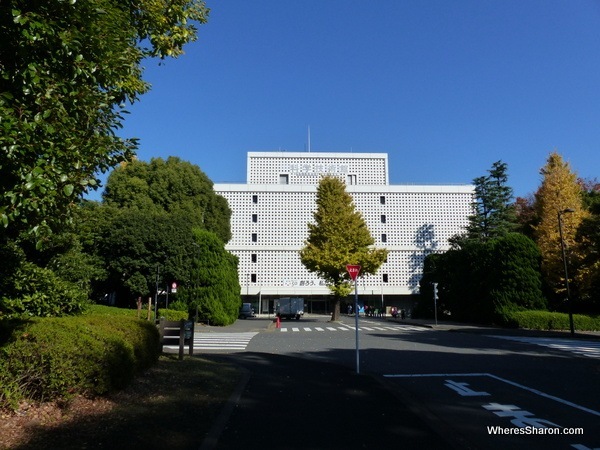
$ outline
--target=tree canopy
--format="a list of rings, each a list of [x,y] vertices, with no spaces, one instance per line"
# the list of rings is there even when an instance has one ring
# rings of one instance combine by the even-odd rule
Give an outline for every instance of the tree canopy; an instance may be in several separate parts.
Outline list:
[[[144,58],[179,56],[185,44],[196,39],[196,23],[206,23],[208,10],[203,2],[198,0],[157,1],[153,0],[97,0],[75,1],[3,0],[0,4],[0,183],[0,233],[13,237],[23,231],[39,235],[68,220],[70,208],[84,192],[98,187],[98,171],[104,172],[121,162],[130,160],[137,146],[136,140],[123,138],[115,133],[121,126],[127,102],[135,102],[150,86],[143,80],[141,63]]]
[[[540,249],[542,257],[542,268],[545,279],[554,295],[565,292],[564,268],[561,252],[561,244],[559,230],[559,213],[561,220],[564,242],[567,249],[572,270],[578,265],[585,251],[576,241],[577,230],[583,220],[589,217],[589,213],[584,207],[582,200],[582,190],[576,175],[571,169],[570,165],[556,152],[552,152],[549,156],[545,165],[540,172],[543,177],[541,185],[535,195],[535,206],[538,222],[534,229],[536,242]],[[577,273],[571,273],[572,276],[577,277]]]
[[[384,249],[373,247],[374,241],[361,214],[356,209],[350,195],[346,192],[345,185],[340,179],[332,176],[322,178],[318,186],[316,202],[317,208],[314,214],[314,223],[308,223],[309,236],[304,247],[300,252],[301,261],[308,270],[319,275],[327,284],[334,297],[332,320],[339,320],[340,299],[348,295],[351,290],[351,280],[346,269],[346,265],[351,264],[361,265],[361,275],[374,274],[385,260],[388,252]]]
[[[431,292],[431,283],[437,282],[439,294],[438,308],[456,319],[479,322],[492,323],[506,310],[523,309],[545,309],[547,305],[541,291],[540,254],[538,248],[532,240],[519,233],[508,233],[503,236],[483,241],[470,240],[464,241],[461,248],[452,249],[445,253],[428,255],[425,261],[424,274],[421,283],[422,300],[418,312],[424,313],[430,304]]]
[[[103,197],[104,202],[109,206],[149,211],[161,211],[170,214],[183,214],[192,225],[214,232],[225,243],[231,238],[230,223],[231,212],[226,199],[214,192],[212,181],[197,166],[176,157],[168,157],[166,161],[160,158],[154,158],[148,163],[138,160],[122,164],[109,175]]]
[[[507,164],[500,161],[494,162],[487,175],[474,179],[476,199],[474,203],[475,214],[469,217],[469,224],[467,228],[467,238],[484,240],[504,235],[516,228],[516,217],[512,200],[513,192],[511,187],[507,185],[508,178]]]

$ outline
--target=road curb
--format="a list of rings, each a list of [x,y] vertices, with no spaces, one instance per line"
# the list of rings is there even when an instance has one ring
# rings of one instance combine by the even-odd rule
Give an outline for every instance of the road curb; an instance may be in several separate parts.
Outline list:
[[[236,366],[238,370],[242,373],[242,377],[235,389],[228,399],[207,435],[200,446],[199,450],[212,450],[216,448],[220,437],[232,414],[237,404],[239,404],[241,397],[251,377],[251,373],[243,367]]]

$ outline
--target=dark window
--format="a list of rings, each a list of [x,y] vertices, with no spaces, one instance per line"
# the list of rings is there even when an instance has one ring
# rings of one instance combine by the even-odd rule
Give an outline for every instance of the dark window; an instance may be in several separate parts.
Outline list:
[[[252,233],[252,234],[251,238],[252,242],[257,242],[257,233]]]
[[[252,222],[256,223],[257,222],[257,218],[258,218],[257,214],[252,214]]]
[[[381,215],[381,223],[386,223],[386,215]]]
[[[257,254],[251,254],[251,261],[252,263],[256,263],[257,261]]]
[[[380,204],[384,204],[386,203],[386,199],[385,196],[380,196]]]
[[[384,283],[388,283],[388,274],[383,274],[382,276],[382,280]]]
[[[385,243],[386,241],[387,243],[387,236],[386,234],[382,234],[381,237],[381,242]]]
[[[256,203],[254,204],[258,203],[258,195],[253,195],[252,198],[252,203]]]
[[[252,275],[251,273],[251,281],[252,283],[256,283],[257,281],[257,275],[253,273]]]
[[[280,174],[279,177],[279,184],[289,184],[289,175],[287,174]]]

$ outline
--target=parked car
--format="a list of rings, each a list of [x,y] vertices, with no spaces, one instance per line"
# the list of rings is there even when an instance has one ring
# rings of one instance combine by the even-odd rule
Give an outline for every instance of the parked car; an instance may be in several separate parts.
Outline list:
[[[240,309],[239,318],[243,319],[247,319],[249,317],[255,317],[255,312],[250,303],[243,303],[241,308]]]

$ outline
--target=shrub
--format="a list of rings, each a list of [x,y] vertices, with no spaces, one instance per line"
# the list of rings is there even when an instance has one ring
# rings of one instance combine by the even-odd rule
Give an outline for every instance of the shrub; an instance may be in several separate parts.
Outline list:
[[[188,310],[183,311],[179,310],[167,309],[158,309],[158,318],[164,318],[169,321],[187,320],[189,316]]]
[[[570,330],[569,314],[554,312],[529,310],[527,311],[505,311],[502,316],[503,324],[507,326],[530,329],[545,330]],[[600,317],[595,317],[575,314],[573,315],[574,329],[581,331],[600,331]]]
[[[38,317],[48,317],[82,313],[89,304],[86,293],[74,283],[61,279],[52,270],[40,267],[28,262],[23,262],[15,272],[10,289],[10,293],[0,296],[0,319],[37,316]]]
[[[169,309],[173,310],[182,311],[188,311],[188,306],[186,302],[182,301],[175,301],[170,303],[169,304]]]
[[[14,327],[7,341],[0,349],[0,407],[14,406],[24,398],[40,401],[67,398],[76,395],[99,395],[126,386],[132,379],[135,373],[148,367],[157,360],[159,352],[158,331],[152,323],[127,317],[89,314],[75,317],[49,318],[35,318]]]

